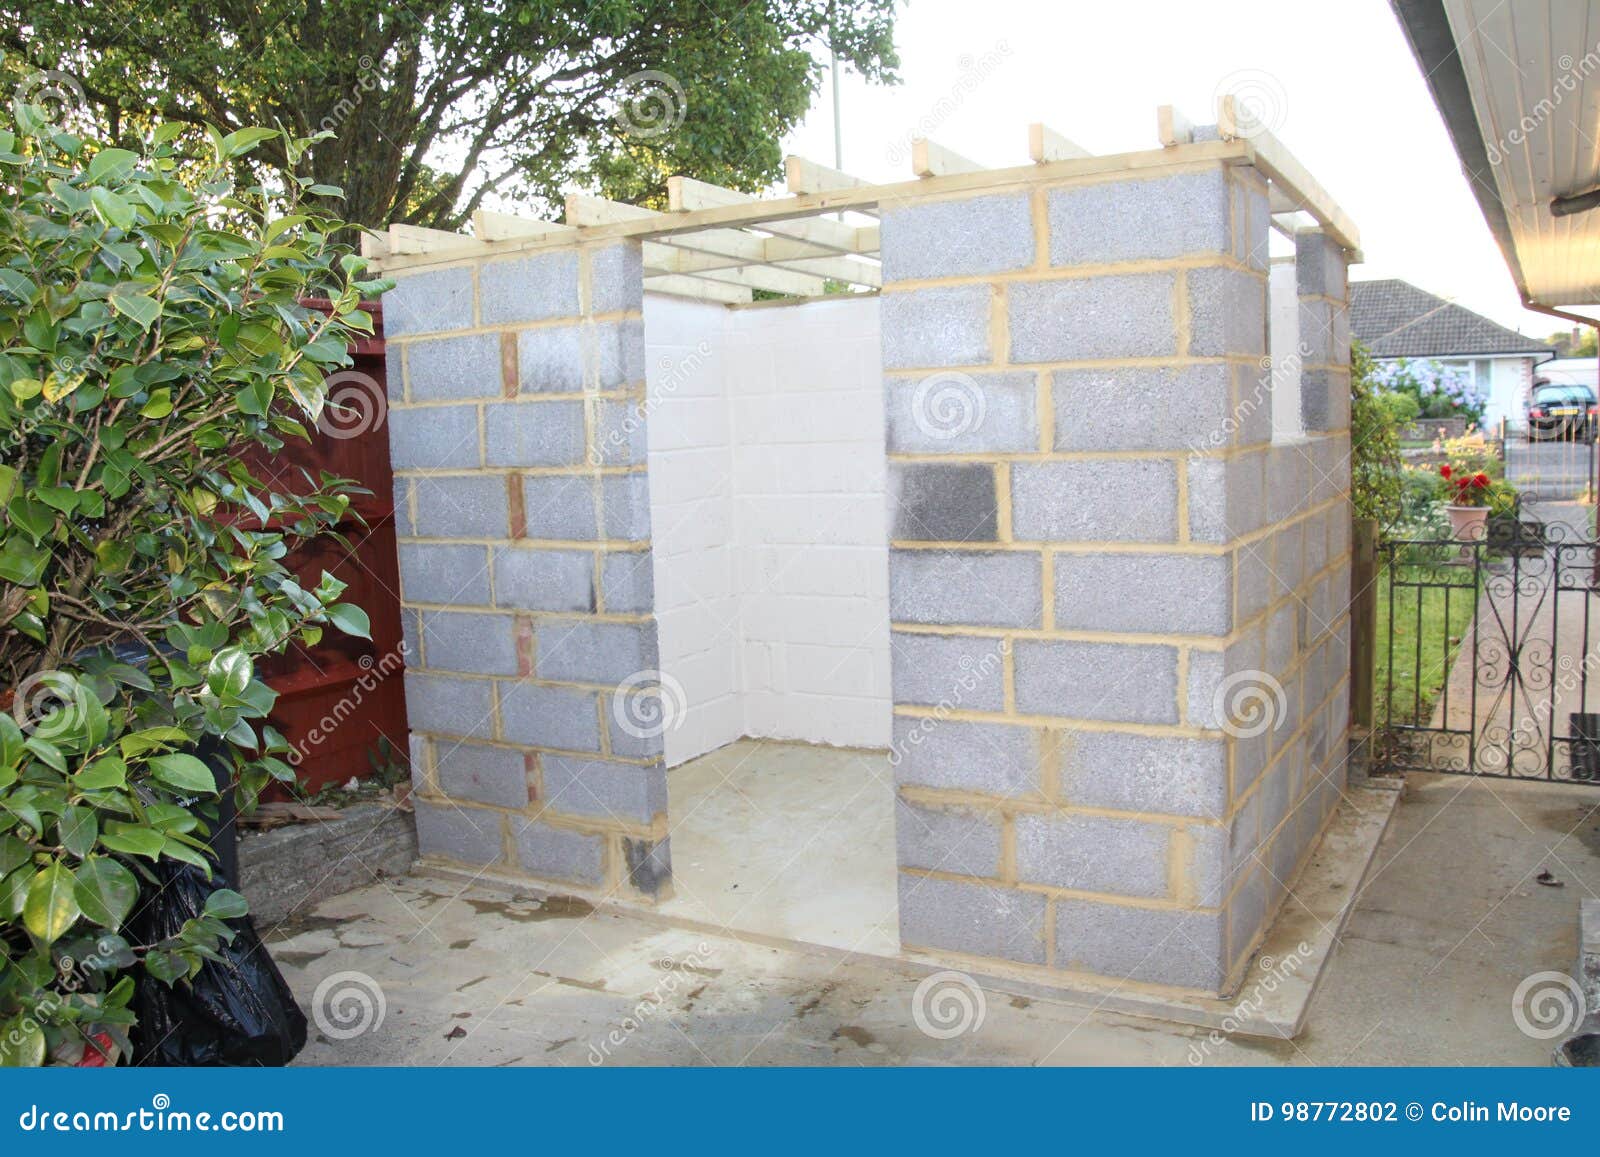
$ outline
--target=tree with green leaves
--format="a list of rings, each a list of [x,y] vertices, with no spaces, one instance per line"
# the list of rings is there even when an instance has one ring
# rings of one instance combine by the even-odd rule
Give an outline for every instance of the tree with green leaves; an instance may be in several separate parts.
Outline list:
[[[15,56],[10,85],[53,97],[113,142],[144,131],[157,120],[216,125],[226,132],[252,125],[281,125],[291,138],[332,131],[309,152],[306,171],[318,185],[341,187],[347,199],[337,209],[347,220],[378,228],[393,221],[456,230],[491,196],[548,208],[574,185],[643,204],[661,199],[666,177],[679,172],[736,188],[757,191],[781,175],[780,139],[804,116],[818,87],[826,50],[875,83],[894,81],[893,0],[579,0],[181,0],[153,6],[142,0],[0,0],[0,45]],[[289,158],[270,141],[252,155],[253,163],[284,168]]]
[[[269,129],[192,130],[182,123],[159,125],[134,150],[86,141],[49,122],[45,108],[20,103],[0,124],[0,699],[0,973],[0,1064],[83,1063],[86,1049],[126,1043],[134,985],[189,979],[234,933],[226,920],[244,914],[243,898],[223,889],[176,933],[155,943],[132,943],[123,933],[141,889],[174,862],[209,871],[206,817],[192,803],[219,794],[214,769],[195,755],[204,741],[225,754],[227,776],[247,806],[269,779],[293,780],[287,740],[265,723],[276,696],[256,675],[255,660],[332,629],[368,638],[367,614],[341,600],[344,584],[330,576],[302,584],[285,564],[295,546],[332,531],[350,506],[351,483],[322,475],[269,486],[251,464],[310,434],[323,415],[329,370],[349,364],[348,345],[373,326],[361,303],[390,284],[364,278],[364,262],[332,239],[342,224],[298,203],[312,178],[285,177],[270,188],[233,179],[255,149],[274,148],[293,166],[313,144]]]

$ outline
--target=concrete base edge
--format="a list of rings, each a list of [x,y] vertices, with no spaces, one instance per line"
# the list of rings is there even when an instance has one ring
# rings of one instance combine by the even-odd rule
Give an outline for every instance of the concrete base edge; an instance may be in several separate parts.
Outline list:
[[[956,967],[996,992],[1058,1002],[1099,1011],[1171,1021],[1239,1035],[1287,1039],[1301,1031],[1310,1003],[1401,795],[1391,790],[1359,787],[1349,789],[1254,957],[1238,992],[1230,1000],[1082,975],[1060,981],[1015,973],[991,960],[924,955],[883,956],[731,929],[720,925],[664,915],[654,909],[589,890],[545,885],[508,874],[471,870],[423,859],[412,869],[418,874],[460,880],[537,897],[574,895],[593,904],[596,911],[626,916],[663,926],[841,961],[869,962],[914,978]]]

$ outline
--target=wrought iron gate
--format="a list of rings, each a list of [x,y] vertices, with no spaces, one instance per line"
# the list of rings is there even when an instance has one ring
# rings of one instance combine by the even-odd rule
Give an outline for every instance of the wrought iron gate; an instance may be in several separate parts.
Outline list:
[[[1380,635],[1377,659],[1375,765],[1384,770],[1414,770],[1600,785],[1600,656],[1595,655],[1593,630],[1600,630],[1600,543],[1564,523],[1528,523],[1512,518],[1491,523],[1482,539],[1382,540],[1377,573]]]

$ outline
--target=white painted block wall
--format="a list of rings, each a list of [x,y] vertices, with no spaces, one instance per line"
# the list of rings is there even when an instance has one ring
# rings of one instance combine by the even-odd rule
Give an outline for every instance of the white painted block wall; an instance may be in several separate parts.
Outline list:
[[[1301,365],[1303,358],[1300,347],[1298,289],[1294,256],[1272,259],[1269,271],[1269,351],[1272,362],[1271,381],[1272,428],[1274,441],[1282,441],[1301,437],[1304,433],[1301,405]]]
[[[886,747],[890,736],[886,497],[878,301],[870,298],[740,310],[647,296],[645,306],[652,528],[662,670],[682,684],[688,707],[683,723],[666,734],[666,758],[670,766],[745,735],[853,746]]]
[[[725,307],[649,294],[645,299],[648,466],[655,601],[661,669],[672,681],[668,694],[681,694],[683,700],[669,706],[672,723],[664,738],[668,765],[731,742],[744,732],[739,694],[739,638],[734,539],[730,420],[725,372]]]

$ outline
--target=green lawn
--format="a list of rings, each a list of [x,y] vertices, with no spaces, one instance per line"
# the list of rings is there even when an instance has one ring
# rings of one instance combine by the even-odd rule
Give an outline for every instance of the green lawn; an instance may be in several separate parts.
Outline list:
[[[1401,563],[1393,591],[1394,634],[1389,630],[1391,588],[1387,566],[1380,566],[1378,576],[1376,670],[1374,683],[1376,724],[1381,727],[1389,719],[1395,724],[1427,725],[1463,638],[1469,633],[1476,602],[1472,569]],[[1405,585],[1416,582],[1460,584],[1448,589]],[[1390,668],[1391,649],[1394,657],[1392,674]]]

